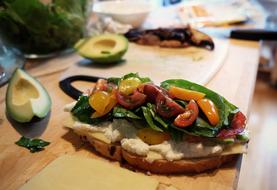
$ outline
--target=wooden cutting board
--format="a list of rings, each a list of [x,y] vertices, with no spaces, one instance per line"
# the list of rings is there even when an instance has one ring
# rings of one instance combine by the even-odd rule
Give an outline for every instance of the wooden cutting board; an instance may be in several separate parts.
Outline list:
[[[76,55],[71,61],[75,61],[63,76],[64,77],[75,75],[86,75],[97,76],[106,78],[111,77],[118,77],[131,72],[138,72],[142,76],[148,76],[157,84],[166,79],[179,78],[186,79],[203,85],[208,83],[210,79],[214,76],[221,67],[227,54],[229,44],[227,40],[214,39],[215,45],[215,49],[211,51],[201,48],[192,47],[176,49],[177,48],[164,48],[138,45],[133,43],[129,43],[129,47],[121,62],[116,64],[97,64],[89,60],[84,59]]]
[[[27,125],[17,125],[7,119],[5,108],[5,94],[7,86],[0,88],[0,165],[0,189],[11,190],[17,189],[32,177],[42,170],[45,166],[58,157],[66,154],[82,156],[106,161],[115,165],[119,166],[118,162],[111,162],[95,153],[91,147],[87,144],[82,143],[76,135],[62,127],[62,122],[68,117],[67,113],[63,112],[63,106],[73,100],[62,92],[58,85],[59,80],[63,74],[59,69],[61,64],[77,63],[81,58],[76,55],[70,55],[71,59],[63,59],[59,62],[59,58],[40,64],[35,67],[36,71],[43,71],[56,65],[59,71],[48,74],[39,75],[38,80],[42,83],[49,93],[52,99],[52,107],[51,112],[48,117],[38,123],[34,123],[34,126]],[[241,108],[245,114],[249,111],[256,75],[258,63],[258,43],[254,42],[235,40],[230,40],[230,44],[228,54],[221,69],[206,86],[216,91]],[[235,188],[237,183],[240,167],[240,158],[219,169],[204,173],[192,175],[171,175],[167,176],[161,175],[152,175],[151,177],[158,179],[160,182],[173,185],[181,190],[201,190],[205,189],[210,190],[231,190]],[[52,143],[45,150],[38,153],[32,154],[27,150],[14,144],[20,137],[20,136],[37,129],[37,136]],[[78,83],[79,89],[86,89],[91,84],[83,83]],[[27,63],[27,68],[32,68],[32,63]],[[78,74],[80,70],[76,70],[74,74]],[[32,69],[27,70],[29,73]]]

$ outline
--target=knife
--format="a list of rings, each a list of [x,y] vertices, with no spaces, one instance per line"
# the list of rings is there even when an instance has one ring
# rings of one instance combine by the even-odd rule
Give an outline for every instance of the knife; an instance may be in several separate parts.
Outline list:
[[[66,78],[59,82],[59,85],[60,87],[63,91],[65,93],[69,96],[76,100],[78,100],[79,96],[81,96],[83,93],[76,88],[70,83],[72,83],[76,81],[82,81],[95,82],[93,83],[97,82],[98,79],[100,79],[100,77],[94,76],[78,75],[74,75],[76,76],[71,76],[67,78]],[[104,79],[103,77],[102,79]]]
[[[244,29],[224,28],[202,28],[198,30],[200,30],[203,32],[213,36],[215,36],[227,38],[239,39],[256,41],[263,40],[273,40],[271,41],[277,40],[277,28],[276,30],[262,29]]]

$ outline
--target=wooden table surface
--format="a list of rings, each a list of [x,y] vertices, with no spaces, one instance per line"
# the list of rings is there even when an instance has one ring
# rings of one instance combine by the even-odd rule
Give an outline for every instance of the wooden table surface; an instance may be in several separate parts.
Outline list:
[[[66,66],[62,67],[56,63],[56,71],[53,63],[49,60],[42,63],[27,63],[26,67],[29,72],[38,78],[38,79],[45,87],[49,93],[52,99],[52,107],[51,112],[48,117],[37,123],[22,125],[17,124],[8,119],[5,112],[5,98],[6,86],[0,88],[0,190],[9,190],[16,189],[42,169],[53,160],[61,155],[68,154],[80,155],[105,160],[94,153],[88,145],[82,143],[76,135],[61,126],[67,114],[63,112],[63,105],[72,101],[72,99],[64,94],[59,88],[58,83],[61,76],[64,73]],[[230,45],[229,52],[222,68],[206,86],[216,91],[241,108],[244,113],[248,113],[251,102],[256,76],[258,61],[258,43],[254,42],[235,40],[231,40]],[[165,183],[171,183],[181,189],[231,189],[235,188],[237,184],[240,167],[241,156],[236,160],[220,169],[206,173],[195,175],[167,176],[160,176],[154,175],[152,176]],[[44,151],[36,153],[31,153],[27,150],[14,144],[22,135],[39,136],[43,139],[52,142]],[[47,64],[51,65],[52,72],[44,73],[40,73],[42,69],[47,68]],[[79,83],[78,86],[83,89],[88,84],[83,84]],[[70,56],[65,59],[71,60]]]

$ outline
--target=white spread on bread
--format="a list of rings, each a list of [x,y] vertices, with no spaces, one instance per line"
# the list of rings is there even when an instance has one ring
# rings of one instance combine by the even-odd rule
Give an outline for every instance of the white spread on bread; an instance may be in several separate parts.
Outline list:
[[[136,138],[137,129],[128,121],[124,119],[115,119],[117,120],[113,120],[111,129],[109,130],[112,131],[112,135],[109,137],[107,135],[107,138],[110,138],[112,141],[113,142],[117,142],[123,139],[124,138]]]
[[[137,138],[136,139],[132,138],[132,139],[125,138],[121,140],[121,144],[122,148],[128,151],[129,152],[134,153],[141,156],[147,156],[147,155],[149,151],[149,145],[143,142],[141,139]]]
[[[163,155],[163,157],[170,161],[175,160],[179,160],[183,158],[205,157],[207,156],[220,154],[223,150],[223,146],[219,145],[207,146],[202,143],[190,143],[185,141],[179,142],[169,141],[165,141],[161,144],[155,145],[150,146],[150,150],[157,152],[158,152]]]
[[[220,144],[210,145],[206,145],[202,143],[190,143],[185,141],[177,142],[170,140],[157,145],[149,145],[144,142],[136,136],[137,130],[134,124],[124,119],[114,119],[113,122],[103,122],[99,124],[95,125],[86,124],[78,121],[75,121],[71,128],[76,132],[81,134],[90,133],[90,135],[97,134],[102,133],[103,135],[102,139],[106,137],[106,142],[120,142],[123,149],[124,149],[131,153],[134,153],[141,156],[145,156],[147,161],[151,162],[157,159],[161,159],[162,158],[171,161],[176,160],[180,160],[184,158],[193,158],[215,156],[224,153],[225,146]],[[241,147],[237,153],[242,153],[243,149]],[[228,147],[230,153],[232,153],[232,150],[230,151],[230,147]],[[66,111],[70,111],[70,109],[65,109]],[[67,105],[66,107],[68,108],[71,106]],[[158,153],[161,156],[157,156]],[[94,137],[97,138],[97,135]]]

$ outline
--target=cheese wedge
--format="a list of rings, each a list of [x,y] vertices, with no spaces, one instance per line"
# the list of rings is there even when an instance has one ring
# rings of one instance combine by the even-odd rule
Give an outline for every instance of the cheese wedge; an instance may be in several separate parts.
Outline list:
[[[159,182],[151,177],[136,173],[129,170],[118,167],[106,162],[89,158],[85,158],[76,156],[63,156],[58,158],[51,163],[34,177],[21,187],[20,190],[56,190],[54,189],[63,190],[89,190],[93,189],[102,190],[131,190],[157,190]]]

